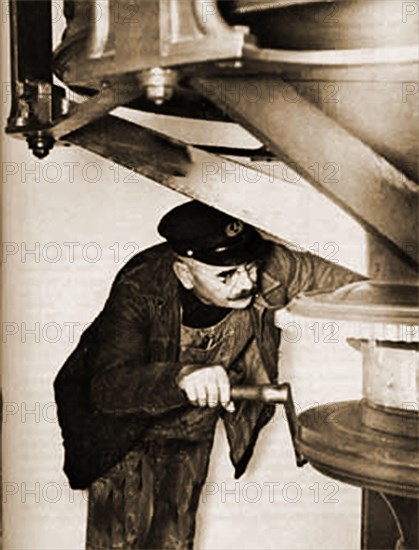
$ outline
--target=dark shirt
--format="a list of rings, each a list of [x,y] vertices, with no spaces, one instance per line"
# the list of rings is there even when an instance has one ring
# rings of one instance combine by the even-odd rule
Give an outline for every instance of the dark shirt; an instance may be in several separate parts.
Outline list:
[[[212,305],[204,304],[192,291],[185,289],[185,287],[179,283],[179,294],[183,312],[182,319],[182,323],[186,326],[193,328],[200,328],[209,327],[215,325],[225,317],[231,310],[230,308],[224,308]]]

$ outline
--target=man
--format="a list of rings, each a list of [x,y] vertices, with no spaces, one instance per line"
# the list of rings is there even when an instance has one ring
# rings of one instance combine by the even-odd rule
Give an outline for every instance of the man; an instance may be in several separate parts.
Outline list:
[[[307,253],[296,252],[263,239],[253,227],[194,200],[174,209],[163,217],[158,229],[167,242],[144,251],[129,261],[117,275],[103,310],[84,334],[78,346],[57,376],[55,389],[66,454],[64,468],[73,489],[90,486],[87,543],[89,549],[192,548],[196,515],[200,493],[206,477],[216,422],[221,417],[225,426],[236,478],[243,473],[250,458],[260,430],[273,417],[273,406],[257,402],[231,402],[231,385],[276,383],[277,377],[277,356],[280,334],[274,325],[274,312],[300,292],[314,289],[331,290],[360,278],[353,272]]]

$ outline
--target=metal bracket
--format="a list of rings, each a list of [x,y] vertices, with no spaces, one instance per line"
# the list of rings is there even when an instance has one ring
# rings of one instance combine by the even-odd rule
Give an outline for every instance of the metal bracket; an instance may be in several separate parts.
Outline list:
[[[38,158],[42,158],[47,155],[54,142],[51,136],[44,134],[43,129],[51,125],[55,119],[65,112],[66,106],[64,89],[53,84],[52,69],[52,33],[51,0],[34,0],[30,2],[23,0],[10,0],[11,62],[12,104],[7,129],[8,133],[20,133],[27,137],[28,144]]]
[[[226,23],[220,14],[216,0],[106,0],[101,3],[101,17],[86,17],[86,1],[75,0],[73,18],[68,22],[69,38],[65,38],[58,49],[55,61],[63,80],[71,86],[83,86],[97,89],[103,79],[111,79],[118,75],[129,73],[138,73],[141,78],[141,72],[176,66],[193,64],[241,57],[245,38],[249,28],[241,26],[232,27]]]

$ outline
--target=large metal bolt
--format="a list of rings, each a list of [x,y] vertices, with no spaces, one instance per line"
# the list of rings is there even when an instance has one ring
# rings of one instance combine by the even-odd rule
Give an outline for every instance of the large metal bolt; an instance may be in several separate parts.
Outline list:
[[[172,98],[177,79],[177,75],[176,71],[159,67],[155,67],[139,73],[138,78],[141,86],[144,87],[147,99],[153,102],[157,105],[161,105],[166,101]]]
[[[32,151],[35,156],[40,159],[45,158],[49,153],[53,146],[55,141],[53,137],[47,134],[40,132],[38,132],[35,134],[27,137],[27,142],[29,147]]]

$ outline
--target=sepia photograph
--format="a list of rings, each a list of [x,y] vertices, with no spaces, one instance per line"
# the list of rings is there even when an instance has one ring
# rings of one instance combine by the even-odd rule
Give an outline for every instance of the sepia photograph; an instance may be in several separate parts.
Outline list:
[[[2,58],[1,321],[1,482],[2,502],[0,548],[14,550],[412,550],[419,549],[419,323],[418,241],[419,125],[419,0],[5,0],[1,2]]]

